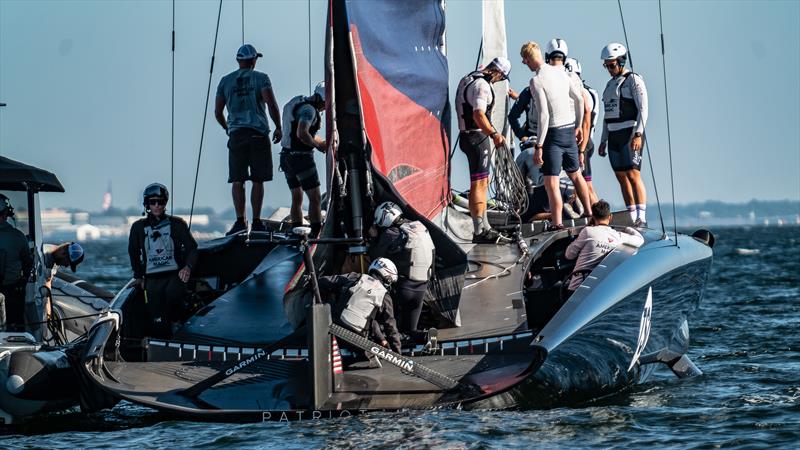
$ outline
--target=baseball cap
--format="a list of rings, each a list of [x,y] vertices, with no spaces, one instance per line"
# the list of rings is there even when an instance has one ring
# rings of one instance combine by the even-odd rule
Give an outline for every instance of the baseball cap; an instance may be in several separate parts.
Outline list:
[[[238,49],[236,57],[237,60],[249,60],[264,56],[262,54],[257,52],[255,48],[250,44],[244,44]]]
[[[70,261],[70,267],[73,273],[74,271],[75,273],[77,265],[81,263],[84,259],[84,251],[81,245],[74,242],[69,245],[68,250]]]
[[[507,58],[503,57],[495,57],[488,66],[493,66],[499,70],[503,75],[503,79],[508,79],[511,69],[511,62]]]

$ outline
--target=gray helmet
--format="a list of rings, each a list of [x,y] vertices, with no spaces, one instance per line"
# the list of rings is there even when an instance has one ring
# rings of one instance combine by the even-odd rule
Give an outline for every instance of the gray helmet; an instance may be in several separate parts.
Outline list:
[[[163,184],[157,183],[152,183],[145,188],[143,192],[143,206],[148,209],[148,200],[155,197],[160,198],[164,198],[167,202],[169,199],[169,193],[167,188]]]

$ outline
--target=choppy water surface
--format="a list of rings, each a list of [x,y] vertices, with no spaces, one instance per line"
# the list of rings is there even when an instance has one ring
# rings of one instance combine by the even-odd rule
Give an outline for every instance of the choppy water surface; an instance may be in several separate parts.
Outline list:
[[[691,322],[692,342],[690,354],[705,374],[695,379],[679,381],[667,371],[624,394],[581,408],[563,408],[540,411],[489,412],[436,411],[383,414],[316,422],[248,424],[213,424],[176,421],[146,408],[124,403],[107,412],[84,416],[74,412],[52,415],[14,430],[0,430],[0,446],[8,448],[164,447],[259,448],[354,447],[531,448],[565,447],[576,448],[664,446],[702,448],[753,447],[800,448],[800,245],[800,227],[740,229],[724,228],[716,230],[715,265],[701,309]],[[87,259],[80,269],[81,276],[115,292],[129,275],[124,242],[86,244]]]

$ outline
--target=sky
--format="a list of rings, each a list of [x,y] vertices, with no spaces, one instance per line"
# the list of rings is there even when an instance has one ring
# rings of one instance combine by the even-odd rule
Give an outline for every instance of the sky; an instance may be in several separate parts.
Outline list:
[[[171,161],[171,56],[172,2],[164,0],[134,1],[0,0],[0,101],[9,105],[0,109],[0,154],[57,173],[68,192],[43,196],[43,206],[99,210],[108,182],[112,181],[114,204],[122,208],[139,204],[142,187],[156,180],[172,186],[174,206],[189,207],[204,115],[207,111],[196,204],[222,210],[231,205],[227,173],[226,136],[213,117],[213,94],[220,77],[236,69],[235,51],[242,42],[242,1],[224,0],[209,107],[204,112],[218,1],[178,0],[176,7],[174,166]],[[660,49],[658,2],[624,0],[622,4],[635,70],[645,78],[649,93],[650,113],[647,129],[656,182],[662,202],[672,202],[665,99],[669,99],[675,199],[679,203],[713,200],[741,202],[753,199],[800,199],[800,1],[664,1],[662,7],[666,50],[667,98]],[[265,55],[256,68],[269,74],[280,106],[297,94],[308,94],[309,86],[324,78],[323,56],[326,4],[323,0],[245,0],[244,38]],[[521,44],[531,39],[542,44],[555,36],[567,40],[571,55],[581,60],[586,81],[601,92],[608,78],[598,55],[605,43],[625,42],[616,1],[505,1],[509,56],[512,62],[511,86],[519,91],[532,75],[518,57]],[[447,0],[447,50],[452,98],[459,78],[474,68],[481,34],[481,7],[477,0]],[[621,204],[621,195],[606,157],[592,159],[595,189],[613,204]],[[282,173],[277,171],[277,146],[273,145],[275,180],[267,184],[266,203],[273,206],[287,205],[290,197]],[[453,188],[468,187],[467,162],[459,150],[453,161]],[[648,166],[642,171],[654,205],[653,173]]]

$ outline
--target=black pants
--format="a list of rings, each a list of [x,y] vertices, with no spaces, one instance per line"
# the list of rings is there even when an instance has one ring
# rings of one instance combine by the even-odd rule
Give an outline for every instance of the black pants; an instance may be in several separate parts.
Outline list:
[[[172,333],[171,324],[179,320],[186,295],[186,285],[179,279],[177,270],[168,273],[148,275],[145,279],[146,299],[146,309],[150,323],[148,331],[148,336],[160,338],[170,338]]]
[[[399,327],[400,331],[408,335],[417,343],[424,343],[425,332],[417,329],[422,309],[427,288],[427,282],[418,282],[402,279],[396,284],[393,296],[395,300],[397,309],[399,309]]]
[[[26,283],[24,280],[19,282],[0,287],[0,292],[4,295],[5,299],[6,331],[16,331],[25,332],[25,326],[24,312],[25,306]]]

